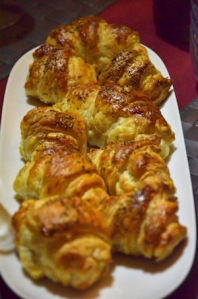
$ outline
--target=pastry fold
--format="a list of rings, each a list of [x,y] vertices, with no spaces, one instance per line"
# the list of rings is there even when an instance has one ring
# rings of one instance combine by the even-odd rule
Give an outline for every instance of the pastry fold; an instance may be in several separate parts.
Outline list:
[[[88,152],[88,156],[95,165],[100,174],[104,180],[109,194],[114,196],[123,194],[136,192],[148,186],[153,188],[157,192],[159,188],[163,188],[167,194],[173,195],[176,190],[167,165],[160,155],[160,150],[159,146],[160,142],[159,138],[148,140],[144,140],[133,142],[122,143],[122,142],[111,143],[103,149],[92,148]]]
[[[82,58],[74,55],[71,50],[63,48],[57,48],[52,45],[46,44],[42,44],[33,54],[33,62],[30,68],[28,76],[25,85],[26,94],[33,97],[37,98],[41,101],[48,104],[52,104],[64,98],[65,95],[69,88],[75,83],[82,84],[93,83],[97,83],[97,78],[96,74],[95,67],[86,63]]]
[[[101,148],[105,147],[108,143],[120,141],[125,142],[143,140],[153,138],[157,136],[161,138],[161,142],[160,146],[161,150],[161,154],[163,158],[167,157],[170,151],[170,147],[175,139],[175,135],[167,121],[165,119],[156,105],[149,100],[149,98],[140,92],[134,91],[125,91],[120,85],[108,84],[101,86],[90,84],[88,85],[79,85],[71,88],[64,100],[54,105],[53,107],[58,110],[63,111],[73,112],[77,111],[86,121],[88,128],[88,143],[93,146],[96,146]]]
[[[166,98],[172,85],[172,80],[168,78],[163,77],[160,71],[156,69],[156,68],[150,60],[147,52],[145,50],[144,52],[133,50],[130,51],[125,49],[119,53],[105,69],[101,72],[99,76],[99,80],[102,85],[108,83],[113,83],[121,85],[124,89],[128,91],[133,90],[140,91],[144,94],[148,96],[150,100],[159,106]]]
[[[139,91],[148,96],[151,101],[158,105],[162,103],[167,97],[173,80],[164,77],[158,69],[151,62],[146,48],[140,44],[140,38],[138,33],[125,26],[121,26],[113,24],[109,24],[103,19],[97,16],[88,16],[79,19],[68,25],[61,25],[51,31],[44,44],[34,51],[33,55],[33,59],[25,85],[25,89],[28,96],[32,96],[37,98],[44,103],[52,104],[64,99],[67,92],[74,84],[89,84],[96,83],[100,85],[111,83],[119,84],[127,90],[134,90]]]
[[[68,199],[64,197],[49,198],[41,199],[37,201],[29,199],[22,204],[19,210],[13,217],[13,222],[16,232],[16,245],[23,268],[35,279],[46,277],[56,282],[82,290],[87,288],[103,277],[108,270],[111,259],[111,243],[108,230],[104,219],[96,209],[78,198]]]
[[[86,123],[82,117],[78,114],[74,113],[62,112],[57,111],[50,107],[36,107],[28,112],[23,118],[20,125],[21,131],[20,154],[26,161],[30,160],[31,162],[33,152],[39,147],[37,146],[44,147],[52,146],[61,147],[65,147],[73,149],[77,149],[81,152],[86,152],[87,148],[87,127]]]

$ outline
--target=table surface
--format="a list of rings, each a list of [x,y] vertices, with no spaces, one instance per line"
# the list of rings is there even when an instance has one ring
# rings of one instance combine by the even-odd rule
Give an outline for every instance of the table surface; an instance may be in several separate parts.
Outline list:
[[[110,23],[113,23],[125,25],[139,32],[142,43],[154,50],[163,60],[167,68],[172,79],[177,98],[179,108],[181,112],[181,116],[186,140],[189,141],[188,132],[185,132],[185,125],[189,120],[191,115],[192,103],[197,103],[193,105],[198,107],[197,100],[193,101],[197,96],[197,88],[190,55],[189,50],[189,20],[190,0],[168,0],[164,1],[156,0],[123,0],[115,1],[111,0],[69,1],[62,0],[50,1],[46,2],[52,5],[48,11],[49,15],[56,9],[56,14],[57,18],[53,24],[60,22],[68,23],[72,21],[71,17],[75,20],[75,12],[77,17],[85,15],[88,13],[98,13]],[[198,254],[196,254],[195,260],[192,268],[188,276],[181,286],[172,294],[167,298],[171,299],[182,298],[187,298],[191,299],[198,298]],[[2,109],[3,99],[7,81],[7,69],[3,63],[1,57],[6,58],[5,53],[2,30],[0,32],[0,73],[4,78],[0,80],[0,109]],[[17,41],[12,38],[12,42],[9,46],[10,51],[19,43],[20,39],[23,39],[23,51],[25,51],[24,43],[28,47],[32,44],[40,44],[45,37],[32,29],[30,38],[27,38],[28,33],[25,35],[20,35]],[[198,201],[198,180],[197,172],[198,166],[197,162],[198,154],[196,151],[193,163],[191,156],[189,159],[190,166],[194,166],[196,173],[192,174],[195,199]],[[14,299],[18,298],[6,285],[0,277],[0,290],[2,294],[2,299]],[[33,10],[32,18],[37,18],[39,9],[43,9],[43,2],[40,6],[41,1],[37,0]],[[20,3],[22,9],[27,9],[27,3],[34,3],[34,1],[27,1],[21,0],[16,3]],[[60,14],[64,7],[70,12],[66,15]],[[190,156],[191,149],[188,142],[187,152]],[[61,6],[58,12],[53,3]],[[14,63],[14,59],[9,58],[9,64]],[[89,5],[88,11],[84,6]],[[27,45],[27,40],[32,42]],[[50,28],[48,18],[48,29]],[[4,75],[1,73],[4,69]],[[198,127],[195,127],[196,133]],[[24,41],[26,37],[26,44]]]

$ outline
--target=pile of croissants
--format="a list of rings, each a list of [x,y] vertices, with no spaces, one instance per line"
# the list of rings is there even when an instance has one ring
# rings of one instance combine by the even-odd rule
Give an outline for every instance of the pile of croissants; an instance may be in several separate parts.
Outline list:
[[[21,134],[20,153],[25,162],[24,166],[19,172],[14,183],[14,189],[20,202],[19,210],[13,216],[13,223],[16,233],[16,248],[23,267],[30,276],[35,279],[46,277],[56,282],[82,290],[88,288],[107,274],[114,253],[119,252],[127,255],[140,256],[158,261],[164,260],[187,235],[187,229],[179,223],[177,214],[178,202],[175,195],[176,191],[165,159],[170,155],[170,148],[176,137],[158,107],[168,96],[172,81],[163,77],[150,60],[146,48],[141,45],[138,33],[127,27],[109,24],[98,16],[89,16],[78,19],[70,25],[62,25],[52,31],[43,44],[33,52],[33,62],[30,66],[25,88],[28,97],[38,98],[38,106],[28,112],[21,121]]]

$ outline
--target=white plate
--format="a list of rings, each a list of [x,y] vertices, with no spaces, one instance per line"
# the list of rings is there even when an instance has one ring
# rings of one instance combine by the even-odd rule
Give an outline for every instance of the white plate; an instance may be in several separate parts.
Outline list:
[[[195,209],[188,164],[180,118],[174,90],[172,90],[171,94],[162,108],[162,112],[164,116],[171,125],[176,135],[175,148],[171,156],[169,163],[171,174],[177,188],[177,194],[179,201],[179,211],[178,213],[181,223],[188,228],[188,239],[186,243],[179,246],[170,258],[160,264],[156,264],[148,260],[121,256],[115,256],[111,271],[110,276],[87,291],[83,292],[79,292],[61,286],[45,279],[37,283],[31,280],[23,271],[20,263],[15,253],[5,254],[0,254],[0,270],[3,278],[13,291],[17,293],[21,297],[29,299],[34,298],[50,299],[61,298],[91,298],[134,299],[160,298],[165,297],[173,291],[183,282],[190,270],[194,259],[196,239],[196,226]],[[23,165],[19,154],[20,130],[20,123],[23,117],[28,111],[34,107],[32,103],[28,101],[23,87],[28,71],[28,67],[32,60],[32,50],[27,53],[16,63],[9,77],[5,95],[2,119],[0,157],[1,198],[4,205],[12,215],[18,208],[18,204],[16,200],[12,185],[18,171]],[[152,50],[148,49],[150,57],[153,62],[165,77],[169,77],[167,70],[161,59]]]

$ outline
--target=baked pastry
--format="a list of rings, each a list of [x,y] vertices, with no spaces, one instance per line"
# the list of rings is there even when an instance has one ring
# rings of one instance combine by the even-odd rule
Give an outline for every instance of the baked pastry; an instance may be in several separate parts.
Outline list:
[[[124,89],[128,91],[133,90],[140,91],[149,97],[149,99],[157,105],[159,105],[166,99],[172,84],[172,80],[168,78],[163,77],[160,71],[156,69],[156,68],[150,60],[147,52],[142,53],[135,50],[130,51],[125,49],[120,52],[104,70],[102,70],[99,76],[99,80],[102,85],[108,83],[113,83],[121,85]]]
[[[78,198],[68,199],[61,197],[57,197],[52,199],[41,199],[37,201],[32,200],[24,201],[19,210],[13,217],[13,225],[16,231],[16,244],[20,259],[24,269],[35,279],[47,277],[56,282],[60,282],[64,285],[68,285],[81,290],[89,287],[94,283],[103,277],[108,270],[111,259],[111,243],[105,221],[99,212],[92,206]]]
[[[85,122],[79,114],[57,111],[49,107],[39,107],[31,110],[25,115],[21,123],[21,140],[20,151],[22,156],[27,162],[19,172],[14,182],[13,188],[22,200],[30,198],[39,199],[39,198],[52,197],[56,195],[65,195],[66,197],[79,196],[82,198],[87,198],[90,196],[100,201],[106,194],[106,188],[103,180],[98,173],[95,166],[89,159],[86,153],[87,139],[87,128]]]
[[[77,113],[81,115],[81,116],[86,122],[88,129],[87,135],[88,141],[89,144],[93,145],[91,141],[92,135],[92,130],[94,130],[94,112],[96,99],[100,91],[103,87],[98,85],[99,84],[79,84],[77,85],[73,85],[68,91],[64,98],[64,99],[53,105],[53,109],[55,109],[61,112],[65,112],[66,111],[72,113]],[[99,139],[98,142],[100,142]]]
[[[18,191],[26,199],[12,219],[16,232],[16,244],[23,267],[35,279],[45,276],[55,281],[81,289],[87,288],[101,278],[108,267],[112,252],[119,252],[132,255],[140,255],[160,261],[170,255],[173,250],[186,236],[186,228],[179,223],[176,213],[179,206],[174,195],[174,187],[168,175],[167,168],[163,169],[163,161],[157,154],[158,148],[154,145],[146,148],[146,142],[142,140],[143,146],[140,141],[133,145],[129,144],[129,154],[138,156],[138,149],[146,160],[150,156],[145,166],[145,171],[143,177],[139,174],[141,183],[137,182],[137,188],[133,188],[128,192],[112,197],[108,195],[103,181],[90,160],[81,152],[73,148],[67,148],[63,146],[47,144],[38,146],[32,155],[33,160],[27,162],[25,168],[21,170],[16,180]],[[106,230],[105,234],[101,234],[101,227],[94,224],[92,220],[101,222]],[[114,149],[122,152],[124,144],[116,144]],[[140,165],[143,160],[140,155],[139,159]],[[163,171],[160,176],[155,171]],[[137,168],[131,163],[131,167]],[[127,155],[127,150],[123,152]]]
[[[139,45],[139,33],[127,27],[113,24],[108,24],[105,20],[98,16],[92,16],[82,17],[75,21],[71,24],[67,25],[60,25],[55,29],[51,31],[45,42],[49,44],[53,45],[59,48],[61,47],[70,49],[74,52],[77,57],[80,57],[90,64],[95,65],[97,72],[99,72],[114,59],[121,50],[125,49],[132,49],[137,42]]]
[[[17,176],[14,183],[14,189],[21,200],[21,205],[13,217],[13,223],[16,233],[16,247],[23,267],[35,280],[44,277],[78,289],[86,289],[99,280],[108,269],[112,252],[120,252],[128,255],[141,256],[159,261],[169,256],[177,245],[186,237],[187,229],[180,224],[177,216],[178,204],[175,194],[175,188],[167,166],[164,160],[169,154],[175,135],[157,107],[167,97],[172,81],[163,77],[150,61],[145,47],[140,44],[138,33],[126,27],[109,24],[99,17],[89,16],[80,19],[67,26],[62,25],[52,31],[43,45],[34,52],[33,60],[25,86],[27,95],[36,97],[42,102],[52,105],[33,109],[26,114],[21,123],[21,136],[20,153],[26,163]],[[87,154],[87,145],[101,148],[91,148]]]
[[[128,255],[140,256],[140,255],[157,261],[161,261],[171,254],[172,252],[179,243],[186,238],[187,229],[179,223],[176,213],[178,209],[178,204],[176,198],[168,193],[162,185],[157,191],[151,187],[153,186],[147,186],[136,192],[131,194],[127,193],[115,197],[111,197],[100,205],[100,208],[107,223],[107,227],[109,228],[114,252],[121,252]]]
[[[100,212],[104,219],[112,241],[112,250],[121,252],[126,254],[139,255],[160,260],[170,254],[175,246],[186,236],[186,230],[178,221],[176,214],[178,206],[174,195],[175,188],[164,160],[160,156],[160,138],[155,137],[155,139],[143,140],[137,142],[109,144],[105,149],[93,149],[89,151],[88,156],[77,148],[63,143],[38,142],[31,154],[32,158],[20,171],[14,183],[15,190],[19,196],[29,202],[36,200],[41,203],[50,201],[55,197],[65,197],[64,201],[73,204],[73,198],[78,197],[85,206],[89,204]],[[32,109],[22,121],[22,129],[26,128],[26,136],[34,136],[36,123],[41,133],[49,129],[55,133],[60,134],[59,122],[55,121],[48,122],[49,118],[59,120],[64,113],[55,111],[48,107]],[[69,126],[68,134],[72,134],[74,138],[79,138],[79,131],[73,126]],[[28,209],[31,216],[33,205],[32,203]],[[18,237],[23,239],[23,232],[19,231]],[[38,118],[33,116],[38,110]],[[110,197],[109,194],[118,196]],[[24,222],[23,216],[20,221]],[[67,118],[70,113],[66,113]]]
[[[61,48],[57,48],[48,44],[44,44],[37,49],[36,49],[33,55],[34,60],[30,68],[28,76],[25,85],[26,95],[38,98],[43,102],[48,104],[52,104],[64,98],[65,94],[70,87],[75,83],[93,83],[97,82],[96,72],[94,67],[88,64],[80,57],[75,56],[70,49]]]
[[[87,288],[100,279],[108,269],[109,264],[111,260],[111,251],[117,251],[127,254],[140,255],[160,261],[170,255],[175,247],[186,237],[186,228],[179,224],[176,214],[177,208],[177,204],[173,198],[169,198],[163,191],[157,193],[148,186],[140,192],[133,194],[106,199],[97,209],[89,203],[78,198],[69,199],[62,197],[47,199],[41,199],[37,201],[31,200],[25,201],[13,218],[13,224],[16,231],[16,244],[20,259],[24,268],[32,278],[37,279],[46,276],[54,281],[80,289]]]
[[[98,85],[80,85],[71,88],[68,92],[64,100],[54,105],[54,108],[61,111],[78,112],[86,121],[88,128],[88,141],[91,146],[105,147],[108,143],[120,141],[125,142],[144,139],[148,139],[156,135],[161,137],[161,154],[163,158],[167,157],[169,153],[170,145],[174,142],[175,136],[170,126],[164,118],[158,108],[151,102],[147,96],[139,92],[133,91],[125,91],[121,86],[113,84],[108,84],[98,87]]]
[[[74,149],[68,148],[65,146],[50,145],[42,147],[44,146],[37,147],[36,151],[33,154],[33,160],[27,162],[23,168],[19,172],[15,179],[13,187],[19,198],[23,200],[31,198],[38,199],[48,197],[52,197],[56,195],[70,197],[79,196],[82,200],[84,199],[95,198],[96,201],[101,200],[106,196],[107,196],[105,183],[97,171],[95,166],[89,159],[85,153],[81,153]]]
[[[28,112],[24,117],[21,122],[21,134],[20,153],[23,158],[27,161],[32,159],[32,154],[36,149],[40,145],[47,146],[51,145],[63,146],[69,148],[73,148],[77,149],[82,152],[86,152],[87,148],[87,127],[84,119],[80,115],[75,113],[61,112],[49,107],[36,107]]]
[[[69,25],[61,25],[51,31],[44,44],[35,51],[33,55],[33,62],[30,68],[28,77],[25,85],[25,89],[28,96],[33,96],[46,103],[52,104],[64,99],[66,93],[73,84],[77,84],[98,83],[100,85],[107,81],[121,84],[128,90],[137,90],[146,94],[155,104],[160,104],[168,95],[170,87],[172,83],[171,79],[165,78],[161,74],[150,61],[146,48],[140,44],[140,39],[138,33],[125,26],[120,26],[112,24],[108,24],[105,20],[97,16],[89,16],[78,19]]]
[[[159,146],[160,142],[160,138],[156,138],[152,140],[144,140],[133,142],[128,142],[124,143],[118,142],[109,144],[103,149],[93,148],[89,150],[88,155],[89,157],[95,165],[100,174],[104,180],[109,194],[112,195],[119,195],[127,193],[132,193],[140,191],[148,186],[156,192],[163,187],[164,191],[165,192],[170,195],[174,195],[176,190],[168,168],[167,165],[160,155],[160,150]]]

